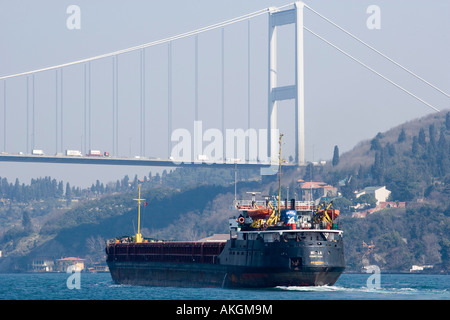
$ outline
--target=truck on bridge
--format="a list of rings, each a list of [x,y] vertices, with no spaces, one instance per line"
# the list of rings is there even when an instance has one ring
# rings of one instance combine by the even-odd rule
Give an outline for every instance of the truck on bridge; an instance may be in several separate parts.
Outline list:
[[[81,158],[82,154],[79,150],[66,150],[66,151],[65,155],[68,156],[80,156]]]
[[[32,155],[38,155],[42,156],[44,155],[44,151],[43,150],[33,149],[32,151]]]
[[[88,154],[85,156],[101,157],[109,157],[109,152],[105,152],[101,153],[103,152],[99,150],[89,150]]]

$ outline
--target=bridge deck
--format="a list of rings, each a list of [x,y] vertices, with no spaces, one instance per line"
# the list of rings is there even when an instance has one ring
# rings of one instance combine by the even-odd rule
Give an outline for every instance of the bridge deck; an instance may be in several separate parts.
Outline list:
[[[7,162],[23,162],[46,163],[80,164],[111,165],[142,166],[179,167],[198,165],[196,166],[221,168],[238,166],[240,167],[255,168],[270,167],[271,163],[249,162],[228,162],[206,161],[196,161],[179,163],[169,159],[127,158],[105,157],[82,157],[60,156],[46,156],[24,155],[0,155],[0,161]],[[283,166],[296,166],[296,164],[288,164],[284,163]]]

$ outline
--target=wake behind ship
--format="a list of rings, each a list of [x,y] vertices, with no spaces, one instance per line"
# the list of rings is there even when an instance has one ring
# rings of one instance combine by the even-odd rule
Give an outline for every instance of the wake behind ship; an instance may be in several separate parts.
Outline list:
[[[234,205],[239,211],[239,216],[229,220],[230,235],[228,240],[218,241],[160,241],[143,238],[139,233],[134,236],[117,238],[108,240],[106,245],[107,261],[112,278],[116,283],[136,285],[205,287],[254,288],[284,286],[312,286],[333,285],[345,268],[342,232],[338,223],[339,211],[332,208],[332,204],[315,206],[314,204],[292,200],[279,201],[276,197],[272,202],[267,196],[265,200],[256,200],[256,192],[250,200],[235,201]]]

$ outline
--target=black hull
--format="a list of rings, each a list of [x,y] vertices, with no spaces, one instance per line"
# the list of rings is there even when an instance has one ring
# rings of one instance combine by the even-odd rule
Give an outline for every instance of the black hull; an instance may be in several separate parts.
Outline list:
[[[232,239],[226,242],[217,243],[199,242],[172,242],[137,244],[130,243],[110,245],[107,249],[107,261],[112,278],[116,283],[135,285],[201,287],[254,288],[285,286],[314,286],[333,285],[345,269],[342,233],[323,230],[310,231],[292,232],[285,231],[284,235],[274,234],[250,233],[241,239]]]
[[[143,263],[124,262],[120,263],[109,263],[110,272],[113,280],[119,284],[153,286],[194,287],[246,288],[265,288],[281,286],[314,286],[333,285],[338,279],[344,269],[343,267],[313,267],[298,271],[286,270],[282,271],[265,268],[253,268],[212,265],[161,263]]]

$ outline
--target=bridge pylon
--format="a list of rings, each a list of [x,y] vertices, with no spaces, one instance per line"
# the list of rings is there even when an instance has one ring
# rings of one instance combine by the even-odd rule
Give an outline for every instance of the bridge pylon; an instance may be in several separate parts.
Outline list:
[[[271,161],[276,161],[278,156],[277,151],[278,135],[276,134],[278,126],[277,114],[278,110],[277,101],[291,99],[295,99],[295,163],[300,164],[305,164],[304,125],[304,66],[303,35],[303,15],[304,3],[300,1],[294,3],[294,8],[286,10],[280,11],[276,8],[270,8],[269,13],[269,31],[268,35],[269,47],[268,106],[268,150]],[[277,27],[287,24],[295,24],[295,83],[292,85],[277,87]]]

